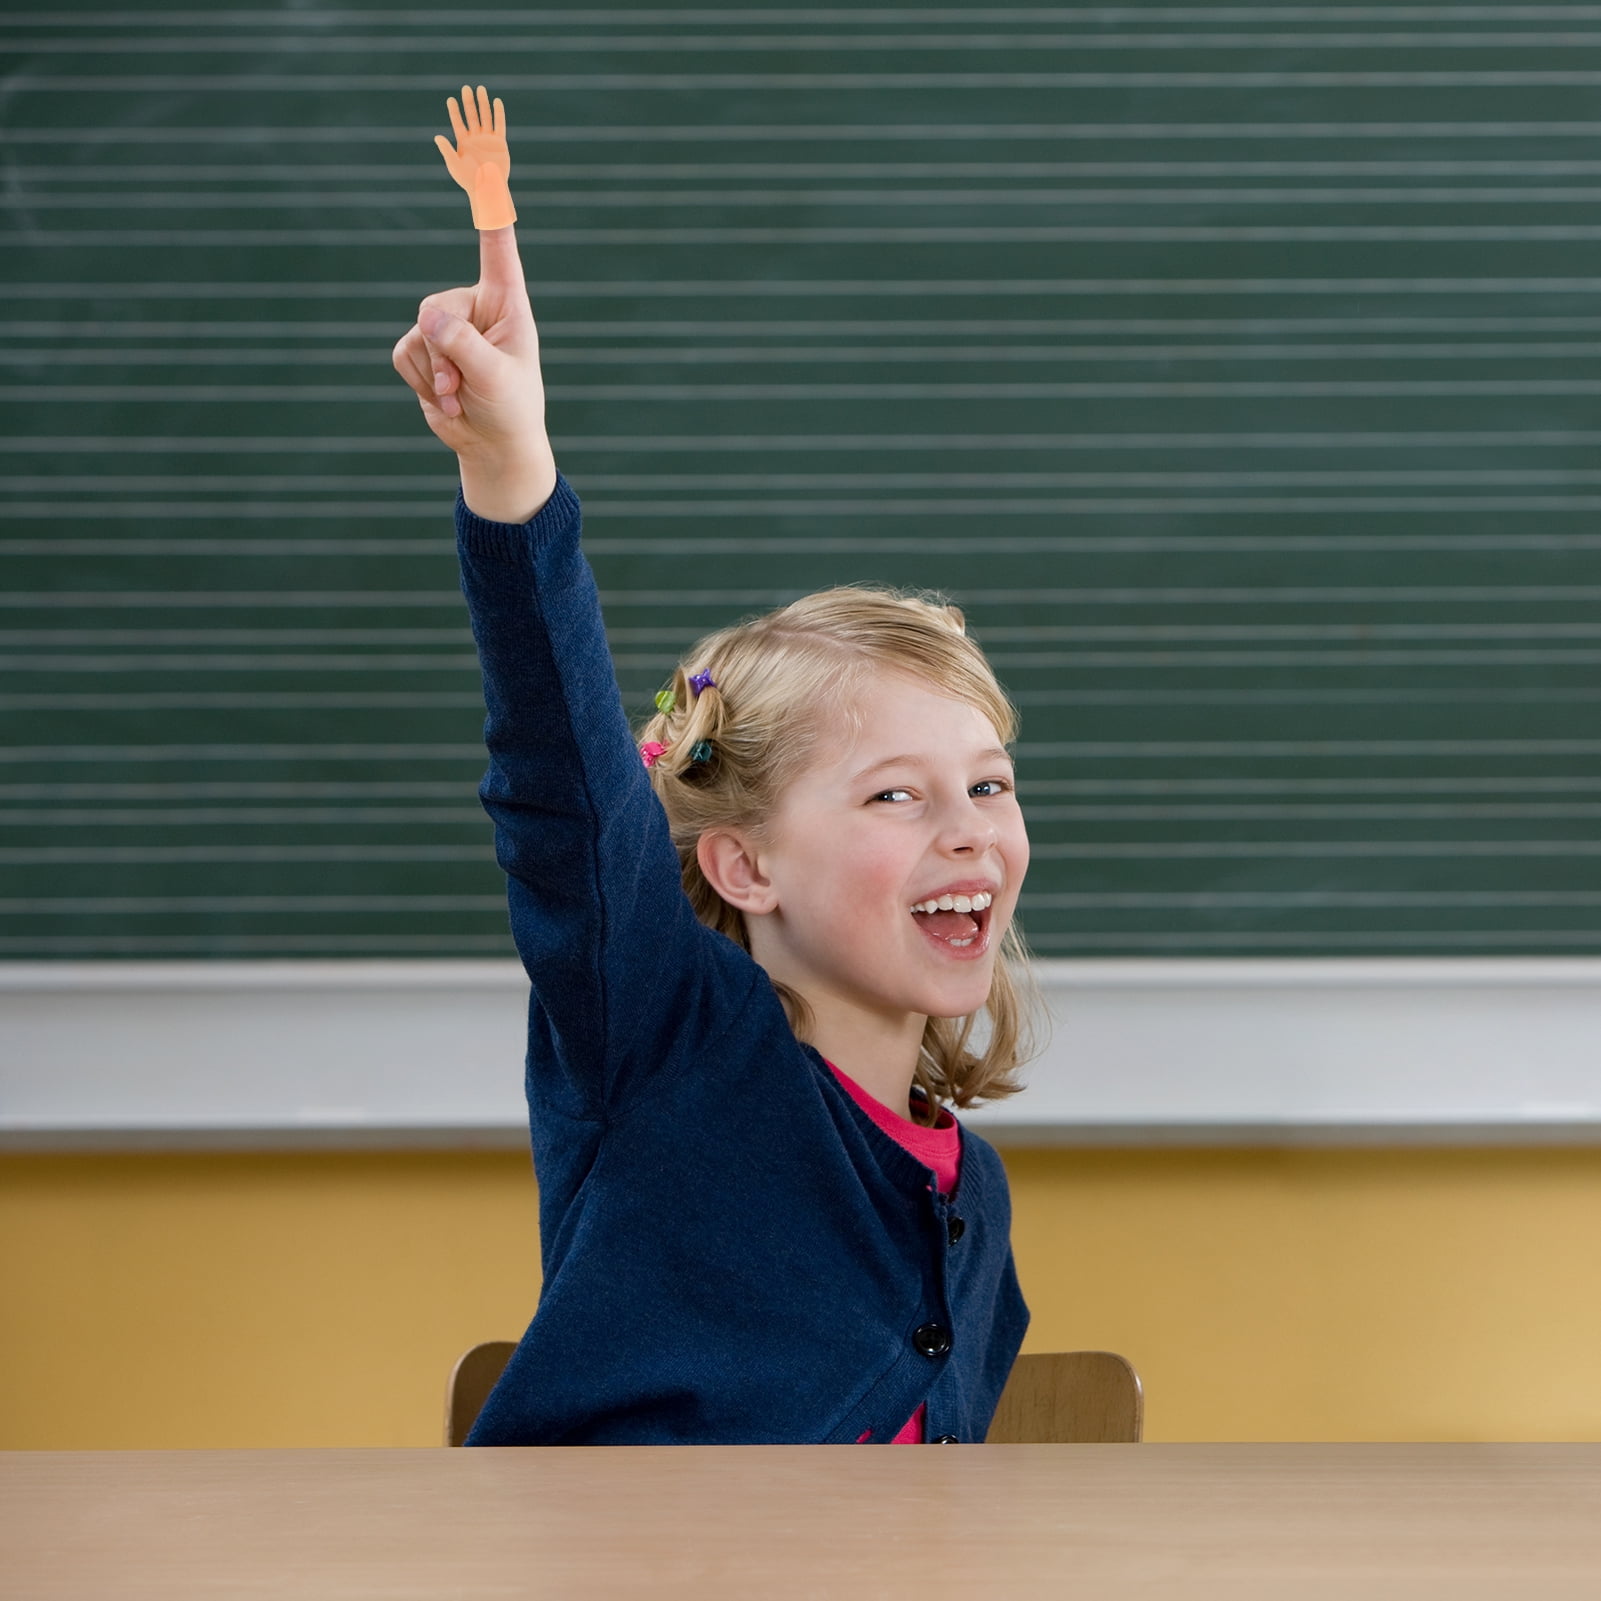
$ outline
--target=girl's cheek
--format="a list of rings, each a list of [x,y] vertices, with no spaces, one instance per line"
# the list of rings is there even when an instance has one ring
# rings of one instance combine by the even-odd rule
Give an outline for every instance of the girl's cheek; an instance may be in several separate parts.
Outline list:
[[[904,898],[909,865],[893,852],[874,850],[865,853],[852,863],[848,876],[852,885],[872,895],[875,900],[883,899],[896,902]]]
[[[1007,853],[1013,873],[1020,878],[1029,865],[1031,854],[1031,848],[1025,819],[1020,809],[1015,812],[1013,825],[1010,831]]]

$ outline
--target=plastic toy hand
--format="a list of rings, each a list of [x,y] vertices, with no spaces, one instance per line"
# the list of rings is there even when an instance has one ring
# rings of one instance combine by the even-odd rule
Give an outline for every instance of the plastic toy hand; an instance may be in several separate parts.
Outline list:
[[[485,87],[478,86],[475,101],[471,87],[463,86],[460,110],[454,97],[448,98],[448,112],[456,137],[455,147],[441,134],[435,140],[452,178],[470,197],[474,228],[494,231],[516,222],[516,213],[508,188],[510,162],[504,106],[498,97],[491,103]]]

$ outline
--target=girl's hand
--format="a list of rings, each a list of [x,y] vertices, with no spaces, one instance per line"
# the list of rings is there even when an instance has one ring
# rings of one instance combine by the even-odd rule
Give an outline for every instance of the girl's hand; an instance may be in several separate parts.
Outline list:
[[[429,428],[458,455],[465,501],[476,514],[492,521],[519,523],[529,520],[547,501],[555,486],[556,468],[546,431],[537,335],[512,227],[480,232],[480,280],[474,287],[445,290],[421,301],[417,322],[395,346],[392,363],[417,396]]]

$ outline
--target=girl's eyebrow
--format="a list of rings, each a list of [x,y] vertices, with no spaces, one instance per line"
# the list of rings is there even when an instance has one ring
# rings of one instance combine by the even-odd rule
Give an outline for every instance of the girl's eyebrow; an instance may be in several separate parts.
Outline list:
[[[881,759],[851,775],[849,782],[853,784],[862,781],[883,769],[901,766],[921,767],[927,765],[927,758],[918,755],[904,754]],[[1005,761],[1009,766],[1015,764],[1012,755],[1004,747],[996,746],[975,753],[973,760],[980,762],[993,759]]]

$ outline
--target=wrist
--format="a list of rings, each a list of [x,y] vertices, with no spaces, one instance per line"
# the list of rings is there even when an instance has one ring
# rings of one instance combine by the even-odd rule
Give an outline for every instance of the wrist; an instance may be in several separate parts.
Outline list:
[[[480,168],[470,191],[471,210],[474,228],[480,231],[501,229],[513,225],[518,218],[508,189],[506,176],[493,167]]]
[[[537,456],[515,463],[497,462],[492,464],[475,461],[465,454],[460,457],[460,471],[463,499],[470,510],[485,521],[518,525],[531,521],[549,500],[556,486],[556,468],[553,455],[547,448]]]

